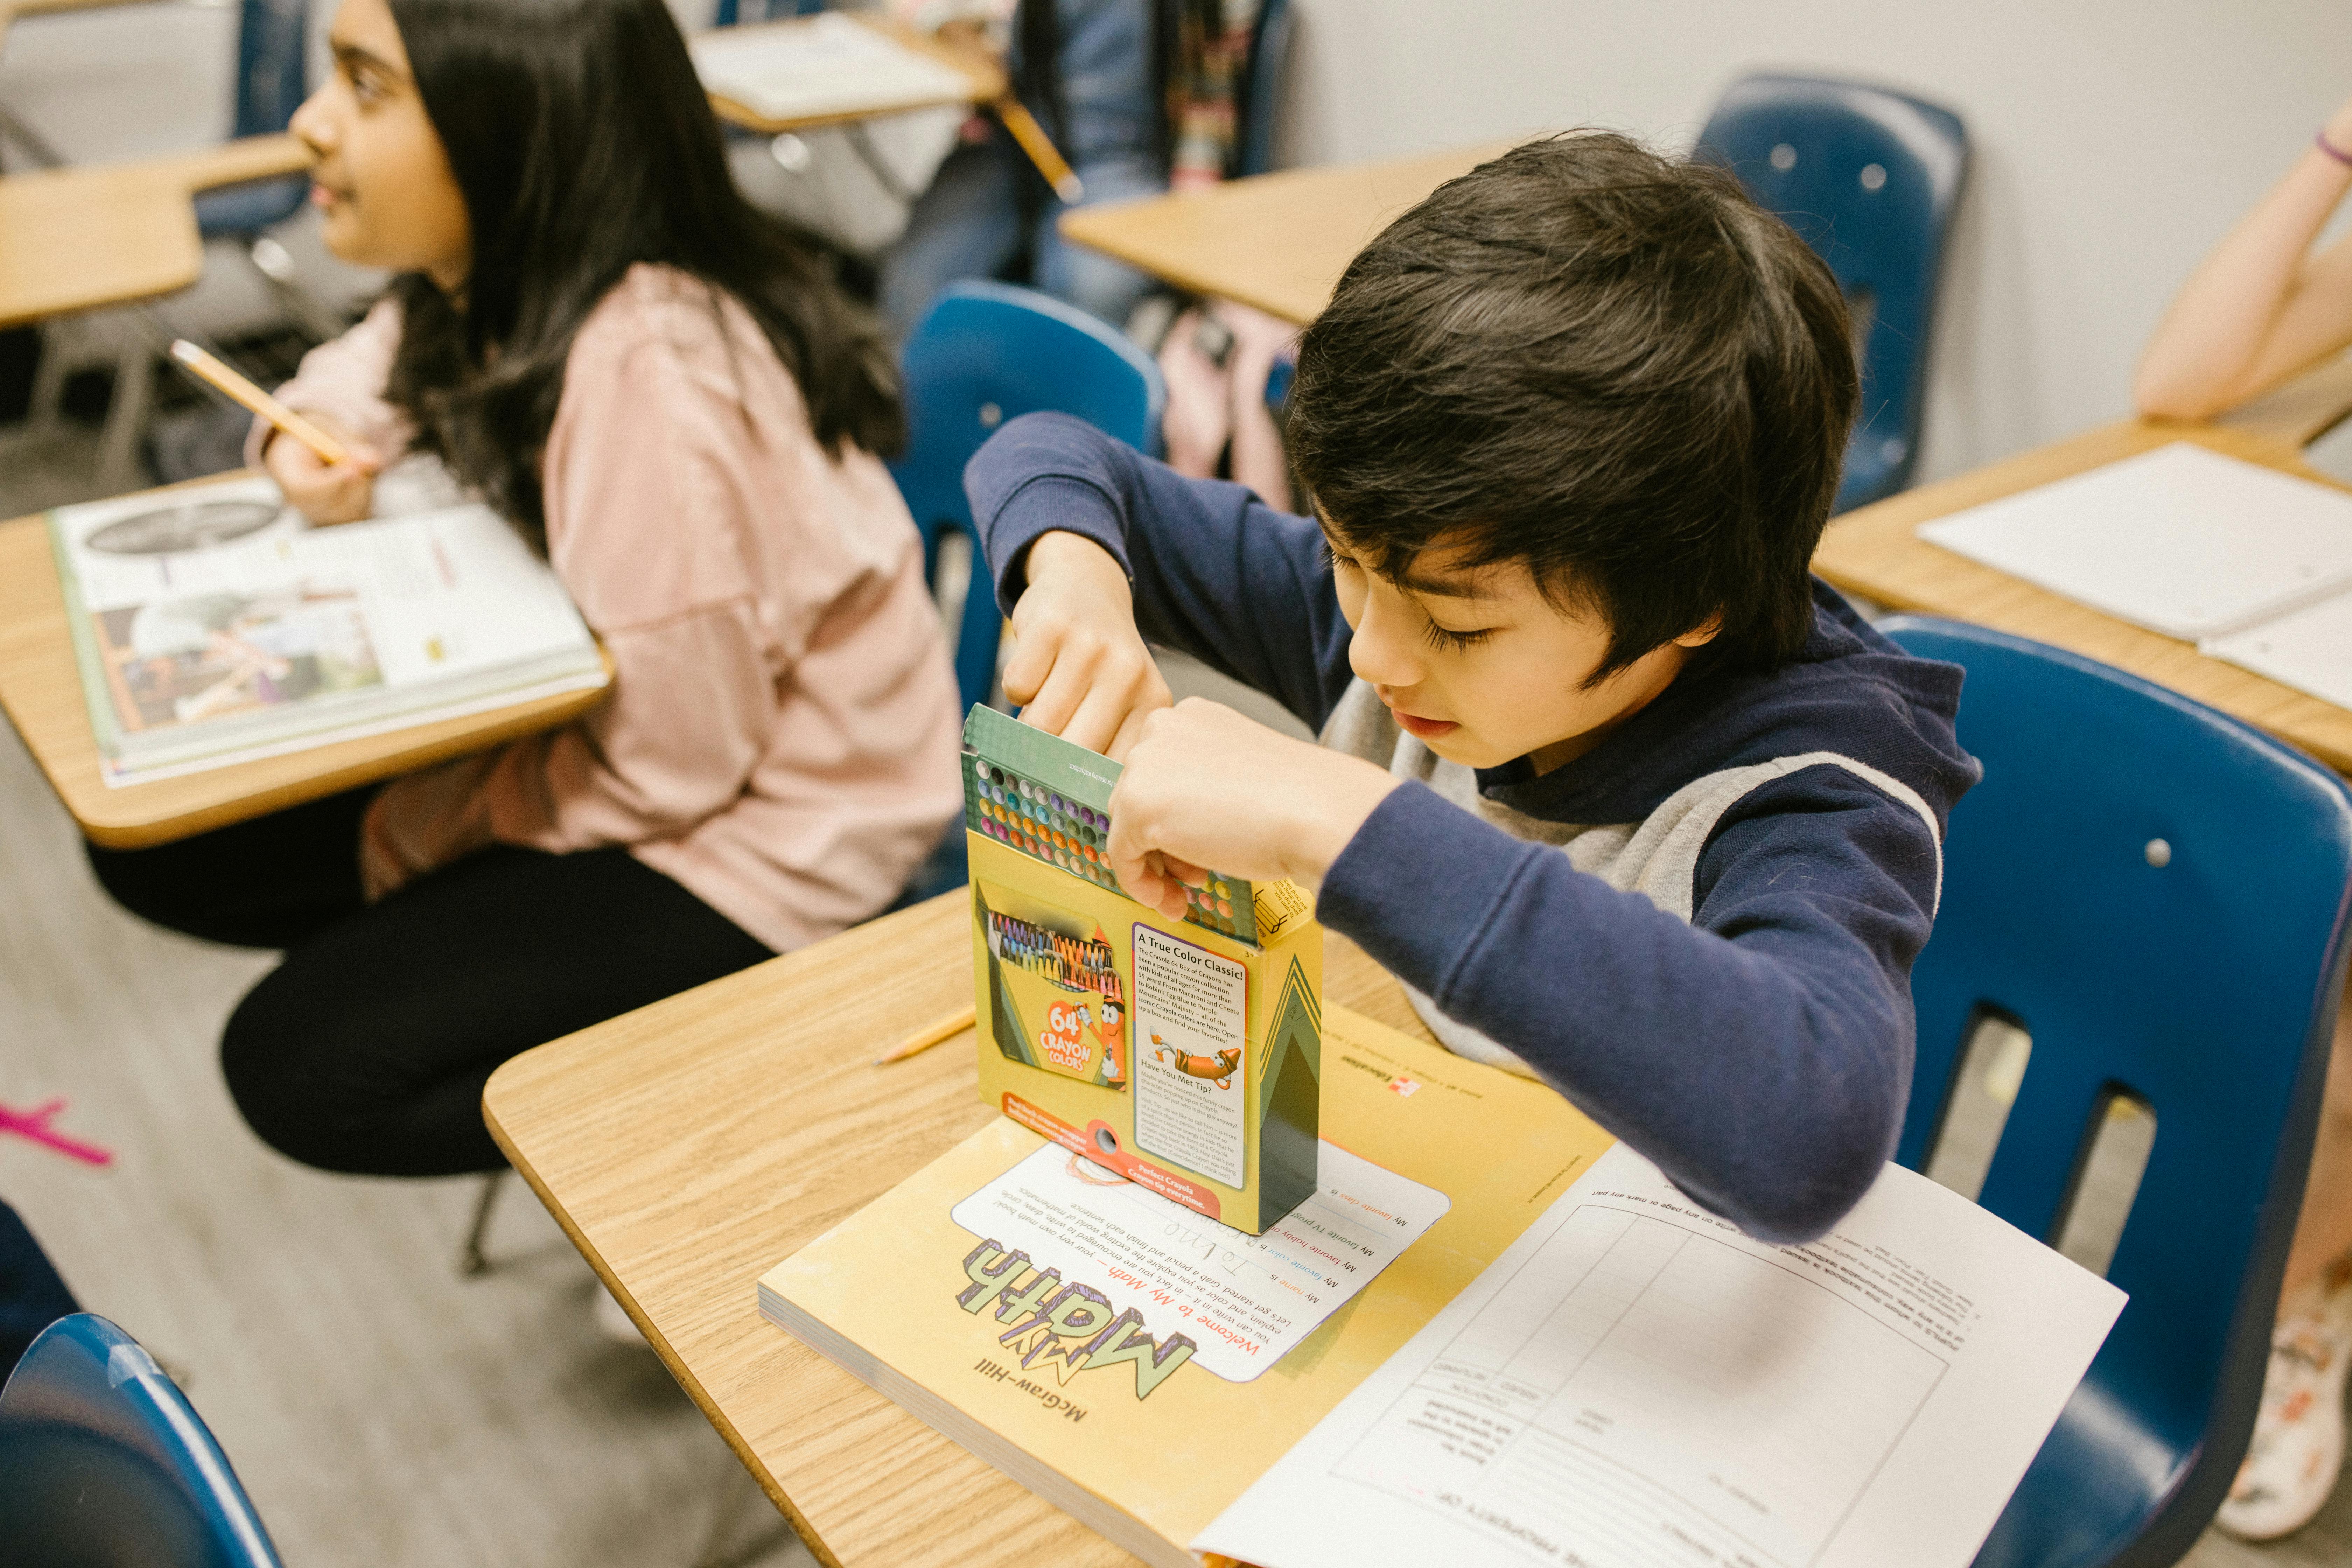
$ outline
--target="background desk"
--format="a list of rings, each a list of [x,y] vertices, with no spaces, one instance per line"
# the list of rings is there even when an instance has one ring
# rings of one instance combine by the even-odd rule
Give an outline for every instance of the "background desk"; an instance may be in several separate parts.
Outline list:
[[[646,1333],[668,1367],[814,1549],[847,1568],[990,1568],[1045,1562],[1079,1568],[1136,1561],[921,1423],[762,1319],[755,1302],[760,1275],[984,1124],[970,1029],[907,1061],[876,1068],[875,1054],[972,998],[968,903],[963,889],[529,1052],[500,1068],[485,1093],[486,1118],[499,1142]],[[1347,940],[1327,933],[1325,996],[1428,1039],[1396,983]]]
[[[122,788],[105,784],[74,658],[64,603],[44,521],[37,516],[0,523],[0,705],[88,838],[112,847],[138,847],[169,841],[395,774],[568,721],[591,709],[605,692],[572,693],[284,755]]]
[[[767,119],[745,106],[714,93],[711,98],[712,108],[722,121],[758,133],[776,134],[856,121],[902,111],[952,103],[986,104],[1003,97],[1010,88],[1004,71],[994,59],[981,52],[941,40],[890,16],[860,13],[842,13],[886,36],[903,47],[945,65],[965,78],[964,92],[951,97],[929,96],[882,102],[843,113]],[[808,26],[814,18],[794,18],[737,29],[745,34]]]
[[[30,171],[0,178],[0,330],[54,315],[153,298],[192,286],[201,275],[205,258],[193,203],[198,192],[306,171],[310,162],[307,149],[294,137],[283,134],[242,139],[196,152],[129,163]]]
[[[1237,300],[1301,325],[1321,311],[1346,267],[1385,224],[1442,184],[1517,144],[1504,142],[1404,160],[1282,172],[1230,181],[1207,191],[1076,208],[1058,219],[1063,237],[1118,258],[1184,290]]]
[[[2182,439],[2318,482],[2336,483],[2303,463],[2296,440],[2241,427],[2126,420],[2013,458],[1964,476],[1911,489],[1832,521],[1814,558],[1814,571],[1834,584],[1885,605],[1970,621],[2050,643],[2116,666],[2225,711],[2303,749],[2340,773],[2352,773],[2352,712],[2201,654],[2191,645],[2125,622],[1917,539],[1916,530],[1925,521]]]

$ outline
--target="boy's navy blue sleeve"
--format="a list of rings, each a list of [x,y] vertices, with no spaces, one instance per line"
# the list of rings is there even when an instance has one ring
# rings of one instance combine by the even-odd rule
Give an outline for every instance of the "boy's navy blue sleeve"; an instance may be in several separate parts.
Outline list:
[[[1317,731],[1349,684],[1348,626],[1339,611],[1320,531],[1311,520],[1274,511],[1241,484],[1184,478],[1073,416],[1034,413],[1007,423],[973,458],[964,473],[968,499],[1000,602],[1008,615],[1025,584],[1025,552],[1039,534],[1058,530],[1085,535],[1116,556],[1132,581],[1137,623],[1147,640],[1179,649],[1272,697]]]
[[[1518,840],[1413,783],[1391,792],[1333,864],[1320,890],[1318,915],[1456,1018],[1500,1043],[1697,1199],[1759,1237],[1787,1244],[1820,1236],[1866,1193],[1894,1148],[1908,1094],[1914,1039],[1908,972],[1931,927],[1941,863],[1936,836],[1921,815],[1837,766],[1815,764],[1749,792],[1719,819],[1697,860],[1691,923],[1572,867],[1559,848]]]

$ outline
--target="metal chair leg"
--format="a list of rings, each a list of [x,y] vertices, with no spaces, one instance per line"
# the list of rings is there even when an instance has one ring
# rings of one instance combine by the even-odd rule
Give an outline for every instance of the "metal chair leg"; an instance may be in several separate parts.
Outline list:
[[[457,1273],[466,1278],[478,1277],[489,1271],[492,1266],[484,1249],[495,1202],[509,1171],[505,1167],[484,1174],[471,1222],[460,1253]]]

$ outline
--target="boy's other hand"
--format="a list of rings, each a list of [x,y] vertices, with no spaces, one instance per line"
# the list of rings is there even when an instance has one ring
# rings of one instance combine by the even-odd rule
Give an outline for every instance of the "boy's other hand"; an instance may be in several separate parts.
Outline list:
[[[1135,625],[1130,587],[1117,560],[1093,542],[1076,534],[1055,531],[1038,537],[1027,551],[1026,585],[1012,614],[1016,647],[1003,672],[1004,689],[1025,722],[1118,761],[1125,761],[1149,715],[1168,709],[1171,696]]]
[[[1112,797],[1106,858],[1128,894],[1178,919],[1187,907],[1181,883],[1200,884],[1203,868],[1254,881],[1287,877],[1315,888],[1373,810],[1402,782],[1378,765],[1282,735],[1220,704],[1196,698],[1147,716]]]
[[[263,453],[263,466],[280,489],[287,501],[315,524],[333,524],[364,520],[373,514],[373,479],[383,465],[381,458],[321,416],[304,416],[344,445],[352,456],[350,462],[329,464],[301,440],[274,432]]]

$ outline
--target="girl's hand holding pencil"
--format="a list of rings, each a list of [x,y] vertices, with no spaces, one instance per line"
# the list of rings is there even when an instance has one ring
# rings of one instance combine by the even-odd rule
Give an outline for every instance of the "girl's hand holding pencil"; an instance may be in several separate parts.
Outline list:
[[[264,447],[264,465],[291,504],[316,524],[361,521],[373,514],[373,477],[383,467],[381,458],[320,416],[302,415],[289,408],[233,368],[194,343],[177,339],[170,348],[173,363],[272,425],[274,433]]]
[[[373,516],[373,483],[382,461],[371,451],[348,438],[320,417],[314,421],[341,441],[346,449],[341,460],[329,461],[301,440],[276,435],[264,449],[263,466],[282,490],[288,501],[314,523],[330,524],[362,521]]]

